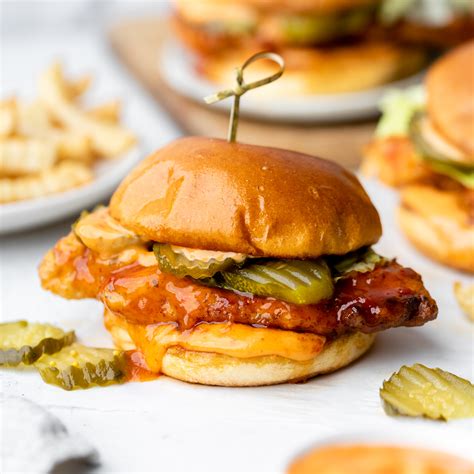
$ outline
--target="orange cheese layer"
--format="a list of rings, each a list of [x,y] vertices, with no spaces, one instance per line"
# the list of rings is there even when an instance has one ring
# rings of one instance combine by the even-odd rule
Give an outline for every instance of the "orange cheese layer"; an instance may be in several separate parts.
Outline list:
[[[148,325],[132,324],[106,310],[104,317],[106,327],[111,333],[117,346],[125,350],[138,349],[143,353],[146,362],[151,371],[160,372],[162,360],[168,348],[178,346],[188,350],[202,352],[213,352],[239,358],[248,358],[274,355],[298,361],[309,361],[321,352],[325,343],[325,337],[307,333],[300,333],[283,330],[253,327],[242,324],[230,323],[200,324],[188,330],[181,331],[173,324],[154,324]]]

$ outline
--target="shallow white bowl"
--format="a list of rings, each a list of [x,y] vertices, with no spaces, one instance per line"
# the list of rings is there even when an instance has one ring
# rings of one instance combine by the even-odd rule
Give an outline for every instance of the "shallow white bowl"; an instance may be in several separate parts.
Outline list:
[[[378,87],[357,92],[325,95],[315,95],[286,97],[279,97],[276,101],[264,96],[254,96],[251,92],[245,95],[241,101],[240,110],[243,115],[274,121],[309,122],[328,122],[343,121],[375,117],[378,113],[378,104],[383,95],[390,89],[397,88],[403,88],[420,83],[425,73],[421,72],[407,78]],[[219,86],[198,75],[194,68],[192,55],[176,42],[170,40],[165,42],[160,53],[159,66],[163,78],[169,87],[180,94],[204,104],[203,98],[214,93],[219,90]],[[209,106],[223,110],[230,110],[232,99],[227,99]]]
[[[64,192],[39,198],[0,205],[0,235],[32,228],[48,224],[78,213],[82,210],[99,203],[103,200],[107,199],[120,182],[142,157],[140,147],[135,147],[122,157],[112,160],[99,162],[95,167],[95,179],[87,185]]]
[[[321,439],[303,449],[289,460],[289,464],[314,449],[337,445],[386,445],[408,447],[428,450],[451,455],[474,462],[474,455],[472,447],[472,438],[460,436],[458,432],[451,427],[449,423],[455,424],[460,422],[451,422],[447,423],[438,421],[404,418],[388,418],[380,422],[380,427],[362,430],[350,430],[346,433]],[[467,419],[461,422],[469,422]],[[423,425],[418,424],[422,420]]]

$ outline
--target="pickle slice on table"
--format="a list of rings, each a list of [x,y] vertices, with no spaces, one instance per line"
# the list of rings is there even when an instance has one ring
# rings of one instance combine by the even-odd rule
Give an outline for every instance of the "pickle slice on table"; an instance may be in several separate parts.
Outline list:
[[[112,349],[86,347],[81,344],[75,343],[70,346],[53,355],[45,356],[38,360],[35,365],[44,381],[49,384],[55,385],[66,390],[71,390],[80,388],[84,389],[96,386],[104,386],[123,382],[125,374],[125,356],[123,352]]]
[[[122,382],[125,375],[125,357],[123,352],[112,349],[98,348],[93,348],[85,346],[81,344],[76,343],[66,347],[56,354],[42,357],[35,365],[44,381],[50,384],[56,385],[66,390],[71,390],[81,388],[83,389],[95,386],[104,386]]]
[[[467,380],[437,368],[433,369],[420,364],[416,364],[410,367],[404,366],[388,380],[384,382],[380,392],[386,413],[390,415],[421,416],[433,419],[446,420],[460,418],[469,418],[474,417],[474,385]]]
[[[34,323],[29,323],[26,321],[15,321],[17,322],[0,323],[0,366],[16,366],[22,363],[29,365],[33,364],[38,359],[45,354],[52,354],[73,343],[75,339],[75,332],[66,332],[59,328],[48,324]]]
[[[152,247],[158,262],[158,265],[162,271],[180,277],[188,276],[196,279],[200,279],[212,277],[215,273],[224,271],[241,264],[245,261],[247,255],[239,253],[211,251],[195,249],[166,244],[156,243]]]
[[[292,260],[279,260],[257,263],[229,272],[223,272],[222,276],[225,282],[225,287],[239,291],[250,293],[255,295],[272,297],[292,303],[305,305],[316,303],[331,296],[334,288],[330,270],[325,261],[321,260],[314,261]]]

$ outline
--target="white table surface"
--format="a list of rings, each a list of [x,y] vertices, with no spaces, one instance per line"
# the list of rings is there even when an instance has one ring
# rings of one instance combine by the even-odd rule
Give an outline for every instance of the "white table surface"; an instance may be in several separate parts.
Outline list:
[[[378,394],[380,384],[402,365],[420,362],[430,366],[437,366],[473,380],[473,327],[461,313],[451,292],[454,279],[468,280],[465,276],[447,270],[418,255],[403,239],[394,223],[394,192],[369,182],[370,193],[383,216],[385,234],[378,246],[379,251],[387,256],[398,256],[402,263],[413,267],[423,275],[427,286],[440,305],[439,319],[420,328],[390,330],[380,335],[373,349],[360,361],[345,369],[304,384],[242,389],[213,388],[186,384],[163,377],[153,382],[139,383],[69,393],[43,383],[36,373],[5,371],[0,372],[2,394],[24,396],[39,403],[61,418],[69,429],[88,438],[100,451],[102,463],[97,472],[189,471],[194,472],[281,472],[291,457],[309,444],[326,437],[360,430],[382,435],[390,432],[407,434],[420,427],[439,441],[445,438],[454,443],[474,439],[474,426],[470,420],[443,423],[386,417],[382,409]],[[92,70],[99,76],[101,90],[110,98],[118,94],[127,98],[126,107],[148,147],[158,147],[178,135],[178,131],[149,99],[129,78],[97,36],[76,34],[63,43],[53,36],[44,36],[32,42],[25,36],[12,39],[2,51],[3,85],[6,91],[29,91],[39,71],[55,57],[63,57],[74,71]],[[67,301],[41,290],[36,270],[42,256],[69,228],[69,222],[2,238],[0,252],[1,319],[6,320],[24,319],[53,322],[65,328],[74,328],[82,340],[88,344],[110,345],[110,339],[101,322],[101,305],[93,300]]]

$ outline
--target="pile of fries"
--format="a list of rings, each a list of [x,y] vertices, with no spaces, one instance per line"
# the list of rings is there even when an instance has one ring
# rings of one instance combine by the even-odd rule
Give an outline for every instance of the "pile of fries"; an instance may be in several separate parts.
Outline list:
[[[98,159],[112,159],[118,157],[133,146],[136,140],[135,136],[120,124],[120,101],[107,102],[95,108],[87,108],[80,103],[84,93],[91,85],[91,76],[85,76],[73,81],[65,78],[60,64],[54,64],[40,76],[38,96],[32,103],[25,103],[13,98],[0,101],[0,203],[31,199],[81,186],[91,181],[94,177],[93,166]]]

